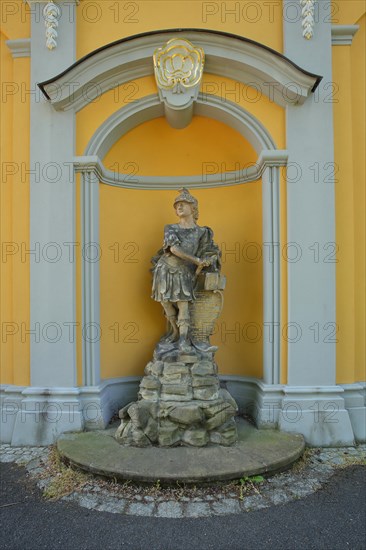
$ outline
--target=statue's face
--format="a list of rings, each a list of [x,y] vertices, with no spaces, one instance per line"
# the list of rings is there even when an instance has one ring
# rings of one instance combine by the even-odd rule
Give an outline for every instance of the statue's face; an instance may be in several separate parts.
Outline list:
[[[176,212],[179,217],[186,217],[191,215],[193,211],[190,203],[184,201],[180,201],[175,204],[175,206]]]

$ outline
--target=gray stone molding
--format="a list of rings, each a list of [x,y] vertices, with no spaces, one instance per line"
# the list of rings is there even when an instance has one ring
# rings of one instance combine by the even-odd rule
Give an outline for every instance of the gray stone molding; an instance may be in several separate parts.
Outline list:
[[[263,381],[268,384],[279,384],[281,368],[280,361],[280,341],[281,335],[280,320],[280,288],[281,284],[280,273],[280,208],[279,185],[279,171],[276,166],[266,167],[262,177],[262,211],[263,243],[266,243],[263,247],[263,323],[267,330],[266,337],[263,341]]]
[[[140,377],[126,377],[118,379],[111,379],[96,386],[76,387],[23,387],[8,385],[0,386],[1,426],[1,441],[16,445],[49,445],[56,441],[59,435],[67,432],[89,430],[104,428],[108,423],[110,419],[118,410],[121,403],[125,404],[136,399]]]
[[[135,101],[121,108],[104,121],[91,138],[85,150],[85,155],[96,155],[102,160],[114,143],[129,131],[138,125],[155,118],[164,116],[164,110],[157,94],[153,94]],[[223,101],[220,97],[208,94],[199,94],[195,107],[195,114],[215,119],[228,125],[236,130],[247,140],[252,144],[259,156],[264,149],[273,150],[277,149],[274,141],[265,127],[249,112],[239,105],[228,100]],[[149,185],[153,182],[148,180]],[[236,178],[236,183],[240,182]],[[112,180],[117,178],[113,176]]]
[[[75,261],[70,260],[69,248],[75,241],[75,196],[74,173],[71,162],[75,152],[75,114],[71,111],[62,114],[55,112],[41,94],[31,93],[30,98],[30,214],[30,266],[30,326],[26,328],[34,332],[29,336],[30,346],[30,383],[35,386],[75,386],[77,378],[76,349],[76,340],[72,328],[77,326],[76,317],[76,278]],[[37,90],[37,83],[75,60],[76,33],[74,24],[63,25],[63,38],[51,55],[45,45],[45,29],[43,17],[31,17],[31,90]],[[68,4],[65,10],[75,10],[76,6]],[[62,8],[64,2],[58,2]]]
[[[221,375],[221,384],[228,389],[238,403],[240,412],[249,414],[253,416],[259,428],[279,428],[289,432],[302,433],[309,446],[326,446],[353,445],[355,441],[366,442],[366,383],[360,383],[320,387],[316,386],[303,387],[266,384],[258,379],[235,376]],[[110,419],[120,408],[136,398],[140,377],[127,377],[107,380],[95,386],[66,388],[58,387],[51,388],[37,387],[1,386],[0,391],[1,419],[1,442],[16,445],[48,445],[53,443],[61,433],[76,431],[100,429],[107,426]]]
[[[73,109],[77,112],[94,99],[90,89],[98,96],[113,88],[127,82],[153,74],[153,64],[152,57],[155,49],[170,39],[183,36],[204,50],[206,58],[205,73],[223,76],[233,80],[257,87],[272,100],[283,106],[287,104],[302,104],[319,83],[321,77],[305,71],[273,50],[238,36],[220,32],[186,29],[178,29],[148,33],[132,37],[108,45],[86,56],[57,76],[39,85],[56,110]]]
[[[347,384],[343,385],[345,406],[349,413],[350,418],[356,441],[366,441],[366,382],[359,382],[354,384]]]
[[[146,190],[153,190],[177,189],[182,186],[186,186],[190,188],[209,188],[236,185],[256,181],[261,178],[267,168],[277,168],[282,166],[286,166],[288,155],[286,150],[263,150],[259,156],[255,164],[251,163],[249,167],[239,171],[226,172],[205,176],[203,181],[202,174],[191,176],[140,176],[114,172],[105,168],[99,156],[95,155],[89,155],[74,157],[73,164],[76,172],[80,173],[93,172],[100,182],[108,185],[122,188]]]
[[[98,384],[100,380],[100,294],[99,219],[99,174],[88,166],[82,173],[81,200],[82,214],[81,218],[82,226],[82,247],[84,251],[82,263],[82,324],[84,332],[82,340],[82,375],[83,385],[90,386]]]
[[[336,380],[336,347],[337,333],[335,271],[337,258],[335,254],[326,255],[337,250],[335,228],[335,194],[334,190],[336,166],[334,158],[333,102],[338,100],[328,93],[332,82],[332,57],[331,34],[330,15],[330,3],[323,2],[324,16],[317,21],[313,38],[307,41],[299,34],[297,23],[284,19],[284,38],[285,52],[300,65],[309,66],[323,75],[323,79],[317,91],[317,97],[312,97],[300,108],[288,104],[286,110],[286,141],[289,157],[287,175],[287,241],[293,247],[287,266],[288,309],[287,322],[293,329],[288,347],[288,384],[295,386],[333,386]],[[313,249],[318,246],[320,251],[319,256],[314,256]],[[284,0],[284,8],[293,3],[293,0]],[[313,174],[319,167],[319,175]],[[319,328],[319,335],[313,332]]]
[[[25,39],[6,40],[6,44],[11,52],[13,58],[30,57],[31,55],[31,38],[23,38]]]
[[[354,37],[359,28],[359,25],[332,25],[331,29],[332,45],[351,45]]]
[[[356,442],[366,442],[366,383],[359,383],[346,385],[316,386],[269,385],[258,379],[223,375],[222,379],[224,384],[238,403],[240,411],[251,414],[254,418],[259,428],[278,428],[287,432],[302,433],[308,445],[313,446],[331,446],[352,445]]]

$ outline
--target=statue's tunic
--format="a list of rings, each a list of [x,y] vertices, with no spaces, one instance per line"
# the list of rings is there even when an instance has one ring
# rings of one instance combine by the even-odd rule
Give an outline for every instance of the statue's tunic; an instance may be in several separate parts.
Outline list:
[[[213,248],[213,234],[211,228],[196,226],[192,228],[183,228],[178,224],[165,225],[163,247],[158,253],[153,270],[153,275],[152,298],[158,302],[167,301],[171,302],[184,301],[191,301],[195,298],[194,293],[195,271],[197,266],[191,262],[182,259],[174,255],[169,249],[174,246],[179,247],[182,251],[191,256],[200,257],[206,251]]]

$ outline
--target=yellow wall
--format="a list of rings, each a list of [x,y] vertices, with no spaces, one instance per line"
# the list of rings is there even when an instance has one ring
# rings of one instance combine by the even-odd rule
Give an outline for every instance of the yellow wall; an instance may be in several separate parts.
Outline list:
[[[121,0],[105,0],[98,2],[81,2],[77,11],[77,59],[97,48],[116,40],[129,36],[150,31],[174,28],[200,28],[218,30],[240,35],[264,44],[282,53],[282,7],[280,2],[254,2],[250,0],[242,1],[212,2],[202,2],[198,0],[173,1],[159,0],[135,0],[131,2],[125,2]]]
[[[250,163],[254,163],[257,159],[257,154],[253,148],[240,134],[216,120],[195,116],[189,126],[180,130],[173,130],[164,118],[154,119],[137,127],[116,143],[107,154],[103,161],[106,168],[119,172],[131,171],[131,178],[146,175],[169,176],[179,176],[202,175],[202,179],[208,174],[236,170],[242,170]]]
[[[5,41],[21,35],[26,25],[15,25],[13,30],[5,24],[6,35],[1,32],[1,79],[2,83],[1,136],[1,166],[2,170],[1,193],[1,239],[2,243],[1,274],[1,320],[2,334],[1,357],[1,382],[19,385],[28,385],[30,380],[29,363],[29,348],[30,336],[26,333],[30,329],[29,308],[29,255],[25,254],[29,247],[29,178],[26,172],[29,168],[29,103],[26,93],[30,86],[30,65],[29,58],[21,58],[13,59]]]
[[[338,171],[335,187],[336,209],[336,239],[339,249],[336,273],[337,292],[336,298],[337,321],[339,328],[337,350],[337,383],[349,383],[359,380],[365,380],[365,211],[365,166],[364,162],[365,140],[365,107],[364,100],[365,78],[365,15],[358,21],[350,21],[361,25],[351,46],[333,47],[333,77],[339,88],[334,106],[335,150],[335,160]]]
[[[8,40],[22,39],[30,36],[31,12],[28,4],[22,0],[12,0],[7,2],[6,1],[0,2],[1,24],[1,31]],[[8,47],[4,45],[5,51]]]
[[[4,327],[4,323],[12,321],[12,261],[10,255],[6,262],[2,252],[2,260],[0,266],[0,270],[1,277],[0,281],[1,301],[1,326]],[[1,215],[0,219],[1,237],[1,243],[12,241],[12,219],[11,215],[12,203],[12,179],[9,174],[7,183],[2,177],[1,188]],[[7,137],[11,135],[12,129],[13,103],[13,97],[8,97],[7,109],[1,108],[2,114],[0,118],[1,144],[1,160],[2,166],[6,158],[9,163],[12,157],[12,140]],[[13,346],[14,338],[9,336],[4,342],[4,334],[1,345],[1,381],[4,383],[12,383],[13,377]],[[6,36],[1,32],[1,62],[0,66],[2,82],[12,80],[12,58],[5,44]]]
[[[356,24],[365,12],[365,2],[362,0],[332,0],[331,15],[331,20],[333,24],[341,25],[345,25]]]

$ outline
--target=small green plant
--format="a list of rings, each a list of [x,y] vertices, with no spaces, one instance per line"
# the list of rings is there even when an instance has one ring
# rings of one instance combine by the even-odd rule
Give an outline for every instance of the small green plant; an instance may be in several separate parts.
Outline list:
[[[256,485],[260,484],[264,481],[264,477],[260,475],[255,475],[257,476],[243,476],[239,481],[240,486],[239,491],[239,499],[243,501],[244,495],[244,493],[249,492],[247,491],[252,490],[255,492],[259,494],[259,491]]]
[[[158,479],[157,481],[156,479],[155,488],[158,490],[162,489],[161,488],[160,479]]]

